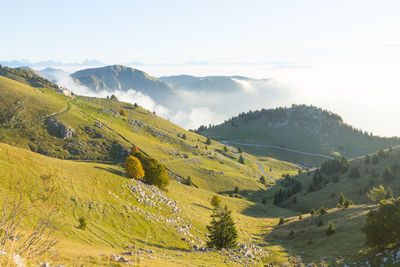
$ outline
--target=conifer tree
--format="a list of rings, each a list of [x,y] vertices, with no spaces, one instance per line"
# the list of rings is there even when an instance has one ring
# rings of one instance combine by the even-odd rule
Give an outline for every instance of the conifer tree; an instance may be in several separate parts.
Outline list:
[[[336,230],[334,225],[333,222],[329,222],[329,223],[328,227],[326,231],[327,235],[333,235],[331,234],[335,233]]]
[[[344,194],[341,192],[339,198],[338,198],[336,206],[339,208],[342,208],[344,206],[345,200]]]
[[[207,137],[207,139],[205,143],[207,145],[211,145],[211,141],[210,137]]]
[[[278,223],[278,225],[283,225],[285,223],[285,219],[282,217],[280,217],[280,219]]]
[[[242,155],[240,155],[238,161],[239,163],[244,164],[244,159]]]
[[[188,176],[186,180],[186,185],[191,186],[192,186],[192,181],[191,176]]]
[[[211,216],[212,219],[210,225],[206,227],[209,232],[209,240],[206,245],[211,248],[221,249],[222,248],[235,248],[238,234],[230,211],[226,205],[224,208],[218,207],[214,208],[213,213]]]
[[[242,153],[242,151],[241,147],[238,147],[238,152],[241,153]]]
[[[223,150],[225,151],[223,152],[228,152],[228,150],[226,146],[224,146]]]
[[[265,185],[266,184],[266,180],[264,176],[261,176],[260,178],[260,182]]]

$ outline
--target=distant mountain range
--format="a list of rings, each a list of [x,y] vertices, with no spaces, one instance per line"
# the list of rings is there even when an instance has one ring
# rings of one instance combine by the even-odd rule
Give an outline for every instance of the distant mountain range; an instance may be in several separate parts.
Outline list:
[[[25,67],[25,66],[29,67],[38,68],[59,67],[85,67],[98,66],[102,66],[107,65],[97,60],[91,60],[87,59],[80,63],[79,62],[65,63],[51,60],[36,62],[32,62],[28,60],[18,60],[4,61],[0,61],[0,65],[4,66],[13,67],[13,68],[18,67]]]

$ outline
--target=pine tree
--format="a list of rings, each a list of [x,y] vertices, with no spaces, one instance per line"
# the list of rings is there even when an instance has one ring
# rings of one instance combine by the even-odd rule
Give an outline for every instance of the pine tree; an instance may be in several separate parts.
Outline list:
[[[244,164],[244,159],[242,155],[240,155],[238,161],[239,163]]]
[[[138,179],[143,178],[145,174],[141,163],[138,158],[137,158],[133,156],[130,156],[126,158],[125,167],[125,169],[128,175],[133,178]]]
[[[344,194],[341,192],[339,198],[338,198],[336,206],[339,208],[342,208],[344,206],[345,200]]]
[[[262,200],[262,204],[267,204],[267,199],[264,197]]]
[[[186,140],[187,138],[186,134],[184,133],[183,132],[182,139]]]
[[[211,145],[211,141],[210,137],[207,137],[205,144],[207,145]]]
[[[239,194],[240,191],[238,186],[235,186],[234,191],[234,193]]]
[[[223,152],[228,152],[228,150],[226,146],[224,146],[223,150],[225,151]]]
[[[387,182],[393,180],[394,178],[389,167],[386,167],[383,173],[382,178],[385,179],[383,180]]]
[[[242,151],[241,147],[238,147],[238,152],[241,153],[242,153]]]
[[[209,232],[209,240],[206,245],[211,248],[221,249],[222,248],[235,248],[238,234],[230,211],[227,206],[223,208],[218,207],[214,208],[213,213],[211,216],[212,219],[210,225],[206,227]]]
[[[285,219],[282,217],[280,217],[280,219],[278,223],[278,225],[283,225],[285,223]]]
[[[393,196],[392,188],[389,186],[386,191],[385,193],[385,197],[386,199],[390,199],[394,197]]]
[[[266,180],[264,176],[261,176],[260,178],[260,182],[265,185],[266,184]]]
[[[192,181],[191,176],[188,176],[186,180],[186,185],[191,186],[192,186]]]
[[[334,225],[333,222],[329,222],[328,229],[327,227],[326,234],[329,235],[333,235],[331,234],[335,233],[336,230]]]
[[[299,220],[303,219],[302,218],[302,213],[300,211],[298,214]]]

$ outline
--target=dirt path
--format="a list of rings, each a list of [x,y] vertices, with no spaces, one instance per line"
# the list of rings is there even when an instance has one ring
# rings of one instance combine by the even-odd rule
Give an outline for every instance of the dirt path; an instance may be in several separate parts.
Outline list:
[[[276,179],[265,172],[263,168],[262,164],[256,161],[254,162],[258,165],[260,172],[270,179],[274,180],[272,181],[277,181],[277,179]]]
[[[272,145],[260,144],[252,144],[236,142],[230,142],[230,144],[232,144],[244,146],[263,147],[278,149],[291,152],[300,154],[313,156],[325,158],[330,159],[334,159],[333,157],[326,155],[315,153],[301,151],[287,148]],[[223,143],[229,143],[226,141],[220,141]]]

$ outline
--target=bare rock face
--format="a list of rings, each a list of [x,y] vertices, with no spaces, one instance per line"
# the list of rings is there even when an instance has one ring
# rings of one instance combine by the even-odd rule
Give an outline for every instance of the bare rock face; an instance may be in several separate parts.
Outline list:
[[[55,135],[64,139],[69,138],[76,136],[76,133],[74,129],[70,126],[64,124],[56,119],[49,119],[47,122],[48,128],[51,134]]]

